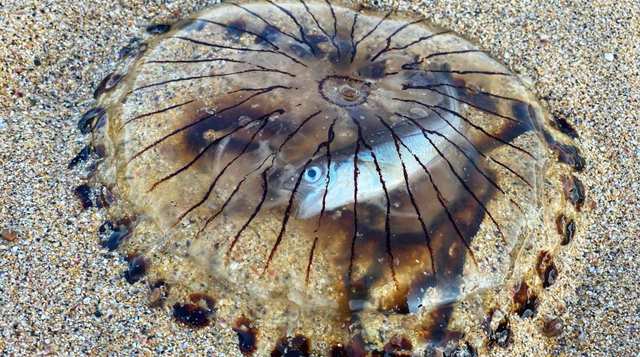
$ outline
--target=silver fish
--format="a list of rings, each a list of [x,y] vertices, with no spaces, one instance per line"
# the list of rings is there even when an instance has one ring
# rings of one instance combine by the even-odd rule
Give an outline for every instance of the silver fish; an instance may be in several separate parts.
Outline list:
[[[421,123],[423,128],[439,132],[442,136],[434,134],[426,134],[417,126],[403,123],[401,128],[392,128],[399,138],[400,154],[399,156],[392,134],[387,130],[374,133],[364,139],[372,149],[386,187],[388,192],[405,185],[403,163],[409,178],[424,171],[421,164],[428,168],[441,156],[435,147],[443,153],[451,145],[444,137],[451,138],[457,135],[452,127],[459,125],[457,118],[448,113],[442,113],[452,125],[447,124],[444,120],[438,121],[438,128]],[[304,219],[321,214],[324,193],[326,189],[325,212],[353,204],[355,191],[354,170],[355,144],[332,153],[330,167],[327,166],[328,160],[324,155],[316,159],[301,172],[301,167],[284,183],[283,188],[292,191],[298,178],[302,173],[302,179],[296,191],[297,208],[296,218]],[[358,174],[357,179],[357,199],[359,203],[367,202],[384,197],[384,191],[373,155],[364,145],[360,145],[357,161]],[[419,157],[420,163],[413,156]]]

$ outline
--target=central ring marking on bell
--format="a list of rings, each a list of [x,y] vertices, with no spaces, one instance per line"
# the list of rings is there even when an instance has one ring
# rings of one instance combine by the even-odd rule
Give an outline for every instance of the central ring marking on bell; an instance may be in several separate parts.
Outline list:
[[[329,75],[319,82],[318,90],[322,97],[327,101],[335,105],[342,107],[353,107],[366,103],[368,95],[370,94],[371,86],[369,82],[353,78],[348,76],[336,75]]]
[[[360,92],[359,90],[348,85],[343,85],[340,89],[340,93],[345,100],[349,101],[353,101],[357,100],[360,96]]]

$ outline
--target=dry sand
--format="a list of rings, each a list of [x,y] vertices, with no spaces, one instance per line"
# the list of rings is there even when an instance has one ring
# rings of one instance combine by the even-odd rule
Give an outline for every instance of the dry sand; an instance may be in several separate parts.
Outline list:
[[[120,275],[127,265],[117,253],[107,253],[97,245],[96,230],[102,221],[101,212],[94,210],[83,211],[72,191],[82,180],[65,168],[85,140],[76,129],[77,118],[91,106],[93,89],[114,66],[118,51],[149,24],[171,22],[207,5],[209,1],[54,1],[0,0],[0,230],[6,237],[0,240],[0,355],[154,355],[164,351],[167,355],[238,355],[232,330],[222,322],[203,330],[189,330],[169,319],[170,310],[148,309],[145,286],[128,284]],[[492,355],[635,356],[639,354],[640,319],[638,310],[640,291],[638,281],[640,189],[639,108],[640,4],[633,0],[577,1],[479,1],[472,3],[457,1],[427,1],[415,6],[425,17],[470,37],[518,73],[530,77],[536,94],[545,100],[553,114],[576,125],[588,168],[580,176],[588,190],[588,209],[579,222],[576,238],[556,259],[561,275],[546,297],[565,322],[564,333],[556,339],[545,338],[537,331],[545,318],[514,324],[515,342],[509,350],[493,349]]]

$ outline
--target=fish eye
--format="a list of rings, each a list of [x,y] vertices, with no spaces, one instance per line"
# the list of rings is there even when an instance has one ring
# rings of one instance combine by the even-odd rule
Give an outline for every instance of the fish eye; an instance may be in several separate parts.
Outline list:
[[[318,181],[322,175],[322,171],[320,167],[316,166],[311,166],[305,170],[304,177],[304,178],[307,182],[314,183]]]

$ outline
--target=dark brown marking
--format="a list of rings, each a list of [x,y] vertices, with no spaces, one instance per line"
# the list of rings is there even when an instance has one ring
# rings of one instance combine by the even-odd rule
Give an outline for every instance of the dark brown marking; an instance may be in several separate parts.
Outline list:
[[[481,207],[494,224],[498,230],[505,244],[507,244],[506,238],[502,232],[501,228],[491,213],[481,201],[465,181],[459,174],[455,169],[451,163],[433,141],[429,138],[427,130],[415,120],[411,119],[411,122],[422,130],[423,136],[428,140],[430,144],[436,151],[441,158],[446,162],[448,167],[452,174],[456,177],[459,182],[472,197]],[[409,147],[406,149],[410,151]],[[471,255],[473,253],[470,251]],[[516,203],[512,201],[514,204]]]
[[[78,128],[82,134],[87,134],[91,130],[96,118],[100,117],[106,112],[105,108],[98,107],[89,110],[83,114],[78,123]]]
[[[358,139],[369,152],[373,159],[374,165],[378,174],[379,178],[385,197],[386,204],[385,227],[386,247],[386,251],[388,258],[388,263],[396,289],[398,289],[399,285],[394,266],[394,258],[391,245],[391,231],[390,222],[391,202],[384,178],[376,155],[372,147],[367,143],[362,134],[362,128],[357,118],[351,117],[352,120],[356,125],[358,129]],[[353,159],[357,161],[357,156]]]
[[[564,235],[565,227],[567,221],[567,217],[564,214],[560,213],[562,214],[558,214],[555,220],[556,228],[558,234],[563,235]]]
[[[562,132],[573,139],[577,139],[580,137],[579,136],[575,128],[566,119],[562,118],[555,118],[555,123],[560,131]]]
[[[415,121],[415,119],[411,118],[396,112],[395,114],[399,116],[409,120],[412,125],[417,125],[424,132],[431,135],[435,135],[441,137],[451,145],[455,147],[467,160],[476,170],[479,173],[495,188],[501,192],[506,197],[522,212],[523,212],[522,208],[512,199],[506,193],[489,175],[479,168],[475,162],[461,147],[446,136],[436,131],[426,129]],[[520,178],[527,184],[529,183],[518,174],[513,171],[514,170],[509,169],[509,171],[513,173]],[[475,150],[484,157],[480,150],[472,144]],[[441,116],[439,112],[434,112],[439,116],[446,121],[444,117]]]
[[[245,125],[238,128],[227,135],[215,140],[185,166],[160,180],[147,192],[149,192],[162,183],[174,177],[180,173],[188,169],[194,163],[206,153],[208,149],[214,146],[237,131],[237,129],[246,127],[252,123],[259,121],[263,121],[263,124],[256,130],[251,138],[246,144],[238,155],[237,155],[224,166],[216,176],[210,185],[207,191],[200,201],[193,205],[179,217],[173,225],[174,226],[178,224],[184,217],[207,201],[216,185],[218,181],[224,174],[229,167],[244,154],[259,132],[261,132],[268,122],[268,118],[277,112],[281,113],[284,111],[277,110],[250,122]],[[209,223],[212,220],[219,215],[229,202],[246,178],[245,176],[222,207],[216,214],[206,221],[205,226],[197,233],[199,234]]]
[[[297,27],[299,31],[300,35],[300,40],[305,44],[306,44],[311,51],[314,56],[317,56],[314,47],[308,40],[305,33],[303,28],[298,21],[294,15],[289,11],[280,5],[270,0],[266,0],[266,1],[274,6],[290,18]]]
[[[111,190],[109,187],[103,187],[99,189],[99,193],[96,195],[95,204],[96,202],[96,207],[101,208],[109,208],[114,202],[115,201]]]
[[[278,85],[265,88],[265,89],[255,93],[239,102],[232,105],[226,107],[213,114],[201,118],[196,121],[186,125],[180,128],[175,130],[150,144],[134,155],[132,157],[128,162],[132,161],[147,151],[155,147],[167,139],[190,128],[203,122],[211,119],[216,117],[220,117],[220,114],[238,107],[249,101],[254,98],[277,89],[291,89],[290,87],[280,86]]]
[[[105,87],[107,83],[113,74],[114,73],[109,73],[98,85],[94,91],[93,94],[93,98],[96,99],[105,91]]]
[[[102,159],[105,158],[107,153],[105,145],[101,143],[94,145],[93,151],[98,159]]]
[[[334,9],[332,5],[329,1],[330,0],[325,0],[326,4],[329,6],[330,12],[332,16],[334,25],[334,33],[331,38],[332,40],[332,44],[333,42],[335,46],[335,39],[338,34],[337,25],[337,20]],[[340,58],[341,57],[341,53],[339,48],[340,47],[336,45],[338,58]]]
[[[321,26],[318,20],[314,14],[311,11],[307,4],[304,0],[300,0],[308,14],[311,16],[319,30],[328,38],[330,39],[332,44],[336,50],[339,58],[340,56],[340,49],[335,42],[335,30],[334,35],[329,35],[327,31]],[[332,15],[334,16],[334,21],[335,19],[335,14],[333,14],[333,10],[331,8]]]
[[[379,62],[375,62],[368,65],[364,67],[360,68],[358,72],[361,77],[372,79],[380,79],[384,78],[385,74],[386,66],[386,61],[380,61]]]
[[[67,167],[69,168],[67,169],[72,169],[74,168],[81,163],[82,163],[86,162],[89,156],[93,151],[93,149],[89,144],[82,149],[76,155],[69,163]]]
[[[268,118],[277,113],[281,114],[285,112],[282,110],[276,110],[239,126],[230,132],[214,140],[199,153],[188,163],[179,169],[166,176],[154,183],[147,193],[151,192],[159,185],[169,180],[192,167],[192,165],[207,153],[210,149],[215,147],[224,140],[231,137],[240,130],[247,128],[258,122],[262,121],[262,125],[258,127],[249,141],[245,145],[239,154],[233,159],[228,162],[218,174],[211,185],[207,193],[199,203],[191,208],[186,214],[181,216],[182,219],[187,214],[207,200],[220,177],[225,173],[226,169],[230,166],[244,154],[256,137],[268,123]]]
[[[254,52],[275,54],[286,57],[295,63],[303,66],[303,67],[307,68],[309,67],[299,60],[291,56],[286,53],[279,50],[254,49],[250,48],[240,47],[226,46],[200,41],[186,37],[177,36],[172,38],[191,42],[195,44],[216,48],[225,49],[236,51],[247,52]]]
[[[429,73],[438,73],[455,74],[464,75],[473,74],[477,74],[491,76],[512,76],[512,74],[503,72],[482,71],[472,70],[437,70],[433,69],[413,68],[407,66],[412,64],[410,64],[406,64],[401,67],[403,71],[423,71]],[[386,75],[395,75],[401,72],[391,72]]]
[[[114,251],[120,244],[130,236],[131,232],[128,230],[118,230],[111,233],[107,239],[101,242],[101,246],[105,247],[110,251]]]
[[[489,336],[489,340],[486,346],[490,348],[496,345],[502,348],[508,347],[509,345],[513,343],[513,333],[510,328],[510,323],[508,317],[505,316],[499,323],[499,324],[495,330],[490,332]]]
[[[328,192],[328,187],[330,183],[331,151],[330,147],[335,137],[335,132],[333,128],[338,118],[335,118],[332,125],[330,126],[329,130],[325,156],[327,160],[327,168],[325,178],[325,189],[323,194],[321,210],[318,219],[317,227],[314,233],[316,233],[320,230],[321,226],[322,219],[324,215],[326,208],[326,199]],[[318,237],[316,236],[310,252],[309,259],[306,272],[305,284],[308,284],[311,267],[312,264]]]
[[[253,73],[260,73],[269,72],[283,74],[292,77],[296,77],[293,74],[283,71],[277,69],[273,69],[267,68],[261,66],[257,66],[258,68],[253,69],[249,69],[240,71],[227,73],[221,73],[206,75],[185,77],[167,80],[146,85],[135,88],[133,92],[153,87],[165,85],[171,83],[196,80],[200,79],[220,77],[235,76],[242,74]]]
[[[580,211],[584,202],[585,196],[585,192],[584,187],[582,183],[578,178],[574,177],[563,176],[562,180],[563,184],[563,189],[566,199],[570,201],[574,205],[578,211]]]
[[[318,237],[315,237],[315,238],[310,251],[309,256],[306,272],[305,279],[305,285],[307,285],[309,281],[310,274],[311,268],[313,262],[314,254],[316,247],[318,239]]]
[[[263,193],[260,201],[256,206],[254,210],[251,214],[248,220],[244,224],[235,236],[230,245],[227,252],[225,261],[228,262],[230,258],[232,252],[241,235],[260,211],[266,199],[268,192],[268,188],[267,175],[268,169],[263,171],[261,175],[262,179],[262,189]],[[247,176],[245,176],[241,181],[234,191],[235,193],[245,180]]]
[[[517,146],[516,146],[505,140],[489,133],[483,128],[477,125],[472,122],[467,118],[455,111],[448,108],[437,105],[430,105],[419,101],[413,100],[408,100],[400,98],[393,98],[391,99],[403,102],[414,103],[422,106],[434,111],[437,109],[448,112],[461,119],[471,126],[474,129],[479,131],[488,137],[523,153],[535,160],[536,159],[532,154],[525,150]]]
[[[423,231],[428,249],[431,262],[431,268],[433,277],[436,278],[435,261],[434,263],[433,249],[431,243],[431,238],[417,203],[410,187],[409,178],[403,158],[401,153],[400,144],[413,156],[416,161],[419,161],[418,155],[413,154],[410,148],[405,145],[400,137],[396,134],[391,126],[387,124],[381,116],[377,116],[381,122],[389,131],[392,135],[395,146],[402,166],[405,185],[408,194],[412,205],[413,206],[419,222]]]
[[[285,32],[276,26],[275,26],[265,19],[265,18],[254,12],[241,5],[233,3],[230,3],[230,4],[242,9],[248,13],[255,17],[261,21],[266,25],[269,27],[274,29],[283,35],[292,39],[297,42],[301,44],[306,45],[306,44],[303,39],[299,38],[295,36]]]
[[[332,345],[330,348],[329,352],[329,356],[332,357],[352,357],[354,356],[350,356],[345,347],[341,345]]]
[[[105,84],[103,90],[105,92],[111,91],[124,77],[124,74],[114,73]]]
[[[517,98],[499,95],[484,91],[483,91],[478,88],[473,88],[468,86],[462,85],[457,85],[446,83],[437,83],[429,85],[419,86],[420,87],[427,87],[431,88],[442,87],[448,87],[463,90],[468,93],[476,96],[480,95],[498,99],[501,99],[518,103],[524,103],[522,100]]]
[[[243,64],[247,64],[246,61],[231,59],[233,58],[209,58],[207,59],[183,60],[153,60],[144,62],[147,64],[179,64],[200,63],[223,62],[230,62]]]
[[[354,229],[354,233],[351,241],[350,252],[350,258],[348,272],[348,278],[351,283],[352,279],[353,265],[355,258],[355,246],[356,240],[358,236],[358,213],[357,209],[358,201],[357,197],[358,193],[358,177],[359,173],[358,162],[358,157],[360,150],[360,139],[362,135],[360,125],[355,118],[351,118],[358,127],[358,138],[356,141],[354,156],[354,202],[353,209],[354,223],[353,221]]]
[[[167,24],[156,24],[154,25],[149,26],[146,28],[146,32],[150,34],[160,34],[165,33],[169,31],[171,27],[171,25]]]
[[[227,206],[231,201],[231,200],[235,195],[246,180],[246,177],[241,180],[236,187],[225,201],[221,207],[216,213],[212,215],[206,220],[204,224],[198,231],[195,236],[197,238],[206,228],[210,223],[214,220],[225,210]],[[179,220],[174,223],[174,226],[178,224],[181,221]]]
[[[393,12],[389,12],[382,18],[379,21],[376,25],[359,40],[354,43],[353,42],[354,39],[353,34],[353,29],[354,31],[356,25],[357,15],[357,13],[355,18],[354,16],[354,21],[351,34],[353,47],[352,45],[351,59],[350,61],[352,64],[354,60],[357,52],[357,49],[358,45],[375,32],[378,28]]]
[[[140,40],[136,38],[130,42],[130,44],[121,48],[118,54],[117,60],[119,61],[121,60],[125,57],[129,55],[129,56],[133,57],[137,56],[138,53],[136,44],[139,43]]]
[[[125,278],[131,285],[138,281],[143,277],[146,272],[148,268],[148,263],[143,256],[139,255],[134,257],[129,260],[128,269],[124,273]]]
[[[115,224],[111,222],[106,222],[100,227],[99,232],[106,238],[100,242],[101,246],[106,248],[110,251],[116,250],[122,242],[129,238],[133,230],[133,225],[136,220],[136,217],[126,217],[116,222]]]
[[[440,35],[451,33],[451,31],[445,31],[426,36],[421,37],[405,45],[397,47],[390,47],[391,38],[407,26],[415,24],[426,20],[422,19],[424,20],[419,20],[412,23],[406,25],[400,28],[393,33],[387,39],[387,46],[375,55],[372,57],[371,61],[374,61],[382,54],[387,52],[399,50],[403,50],[414,45]]]
[[[494,111],[480,106],[470,101],[463,100],[455,96],[451,95],[447,93],[436,90],[433,86],[416,86],[407,84],[403,84],[403,90],[410,89],[423,89],[427,90],[432,91],[441,95],[452,99],[458,102],[466,104],[474,108],[489,114],[495,116],[520,124],[526,124],[521,121],[511,117],[503,115]]]
[[[207,326],[211,323],[211,319],[213,315],[213,306],[214,308],[213,300],[209,297],[203,294],[193,294],[189,296],[192,303],[179,304],[181,303],[174,304],[173,309],[173,316],[179,321],[191,327],[201,328]]]
[[[543,288],[546,288],[554,284],[557,277],[557,269],[553,261],[553,258],[549,252],[543,251],[539,253],[537,262],[536,269],[538,275],[542,281]]]
[[[322,203],[320,214],[318,220],[318,224],[316,229],[314,233],[318,232],[320,228],[322,219],[324,215],[326,208],[326,199],[328,192],[328,188],[330,183],[331,175],[330,177],[331,159],[331,144],[335,138],[334,126],[338,118],[336,117],[333,122],[329,129],[325,155],[327,162],[327,168],[325,178],[325,189],[323,194]]]
[[[574,220],[569,220],[569,222],[567,222],[565,230],[561,244],[563,245],[567,245],[568,244],[572,241],[575,234],[576,228],[576,224]]]
[[[310,342],[308,338],[299,334],[292,338],[288,338],[284,337],[277,340],[275,348],[272,351],[270,355],[272,357],[310,357]]]
[[[578,172],[583,171],[585,166],[585,159],[581,155],[579,151],[575,146],[569,145],[565,145],[552,142],[549,144],[555,149],[558,154],[558,161],[567,164],[574,168]]]
[[[482,53],[483,51],[475,49],[471,49],[473,50],[465,50],[449,51],[432,53],[422,58],[419,62],[413,64],[421,64],[425,61],[431,58],[444,56],[460,54],[475,53]]]
[[[261,200],[251,214],[249,218],[235,236],[228,249],[226,257],[226,261],[229,260],[231,253],[242,233],[249,225],[257,215],[266,199],[268,192],[268,173],[271,169],[273,167],[276,157],[287,143],[310,121],[321,113],[321,111],[317,111],[306,118],[297,126],[295,130],[290,133],[281,144],[278,149],[267,156],[258,168],[244,176],[242,182],[250,175],[257,171],[261,167],[270,159],[272,159],[268,167],[261,173],[262,179],[262,186],[263,192]],[[240,185],[238,185],[237,190]]]
[[[429,341],[429,345],[427,345],[427,350],[438,347],[442,348],[449,342],[458,340],[462,337],[462,333],[448,328],[448,324],[453,310],[451,306],[446,306],[437,308],[428,313],[428,317],[432,322],[425,326],[419,326],[417,331],[419,336],[424,340]]]
[[[239,26],[240,24],[230,24],[226,24],[210,20],[204,19],[198,19],[199,21],[203,21],[209,23],[228,29],[251,35],[263,41],[268,43],[274,50],[279,50],[279,47],[268,39],[254,32],[247,30],[243,26]]]
[[[333,138],[331,134],[333,132],[333,128],[337,120],[337,116],[331,124],[327,134],[328,137],[326,141],[320,143],[315,151],[303,166],[290,196],[283,218],[283,220],[280,231],[273,246],[265,264],[262,274],[264,275],[268,268],[285,234],[287,225],[291,215],[296,193],[302,181],[303,176],[307,168],[311,163],[314,157],[319,153],[321,149],[328,145],[328,144]]]
[[[399,350],[404,351],[409,351],[413,350],[413,345],[410,340],[403,336],[396,334],[389,340],[388,345],[393,348],[394,352]]]
[[[168,107],[151,112],[139,115],[130,119],[126,120],[118,130],[122,130],[125,126],[132,122],[136,121],[143,118],[155,115],[169,111],[189,104],[194,102],[196,100],[190,100],[185,102]]]
[[[501,167],[505,169],[525,183],[527,186],[532,187],[531,185],[523,176],[500,161],[492,157],[490,157],[485,154],[472,141],[457,128],[453,125],[441,114],[437,111],[432,111],[438,115],[451,128],[459,135],[464,138],[466,142],[470,144],[479,155],[486,159],[490,159]],[[458,145],[453,143],[450,139],[436,131],[433,131],[434,134],[443,137],[447,141],[452,144],[458,147]],[[410,118],[398,113],[395,114],[408,119]],[[519,209],[519,205],[512,200],[512,201]],[[496,183],[494,187],[498,188]],[[472,160],[468,158],[470,163]],[[517,136],[517,133],[512,135]],[[503,192],[505,195],[507,193]],[[461,150],[461,152],[465,152]]]
[[[465,246],[475,265],[477,268],[477,262],[469,244],[460,230],[447,206],[440,190],[437,186],[430,172],[424,163],[415,156],[414,157],[418,163],[423,169],[427,175],[433,188],[436,193],[436,196],[440,204],[444,210],[448,217],[450,222],[454,228],[460,240]],[[440,156],[444,158],[441,152],[436,147],[429,137],[425,131],[423,131],[423,135],[438,152]],[[413,123],[419,127],[421,127],[416,121],[411,119],[412,118],[407,117],[407,119],[412,120]],[[481,202],[477,201],[479,203]]]
[[[77,187],[76,187],[74,191],[76,197],[80,200],[81,204],[84,209],[87,209],[93,206],[93,203],[91,198],[92,196],[92,191],[90,187],[86,185],[81,185]]]
[[[525,318],[533,317],[536,313],[539,305],[539,300],[537,296],[529,287],[525,282],[522,282],[517,284],[514,288],[514,310],[520,317]]]
[[[350,32],[350,36],[351,52],[352,55],[350,60],[351,64],[355,55],[355,34],[354,36],[357,19],[359,15],[358,13],[354,13],[353,23],[352,24]]]
[[[238,338],[238,346],[242,354],[246,356],[252,356],[256,350],[257,338],[257,331],[252,321],[245,317],[240,317],[242,318],[237,319],[234,325],[233,330],[237,334]]]

